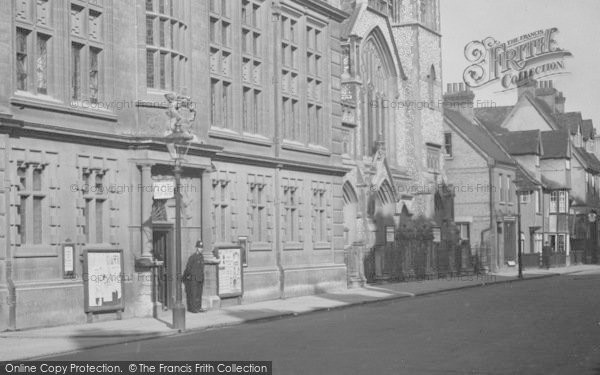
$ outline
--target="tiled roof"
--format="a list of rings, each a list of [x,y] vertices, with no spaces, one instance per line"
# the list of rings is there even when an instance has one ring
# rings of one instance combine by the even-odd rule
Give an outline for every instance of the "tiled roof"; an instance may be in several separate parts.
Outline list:
[[[541,178],[542,182],[545,187],[546,188],[551,190],[564,189],[568,189],[568,187],[564,185],[550,179],[542,175]]]
[[[538,108],[542,110],[545,114],[551,117],[553,116],[553,110],[548,104],[545,100],[535,97],[537,98],[533,98],[533,100]]]
[[[588,119],[589,120],[583,120],[582,127],[582,135],[584,140],[587,140],[595,137],[595,131],[592,120]]]
[[[444,109],[444,116],[474,143],[488,156],[497,161],[508,164],[515,164],[514,160],[508,155],[506,151],[495,142],[491,134],[487,132],[484,128],[476,124],[464,117],[461,113],[452,110]]]
[[[543,148],[543,154],[541,157],[542,159],[563,158],[569,158],[569,136],[567,132],[563,131],[546,131],[541,133],[541,136]]]
[[[533,175],[523,168],[519,166],[516,173],[516,180],[515,182],[519,190],[532,190],[543,184],[542,182],[536,179]]]
[[[529,130],[527,131],[514,131],[496,135],[496,137],[511,155],[519,155],[540,154],[540,130]]]
[[[504,133],[508,131],[500,126],[512,110],[514,106],[498,106],[496,107],[490,107],[474,108],[474,112],[475,116],[479,122],[485,126],[490,132],[497,133]]]
[[[579,197],[572,195],[572,197],[571,197],[573,201],[571,204],[571,207],[586,207],[587,205],[584,200]]]
[[[576,148],[577,151],[582,157],[586,164],[588,168],[594,172],[599,173],[600,173],[600,162],[595,155],[592,154],[586,151],[585,148],[579,147]]]
[[[555,118],[558,126],[565,130],[569,130],[571,134],[576,134],[578,128],[581,124],[582,120],[582,116],[580,112],[570,112],[566,113],[561,113],[555,114]]]

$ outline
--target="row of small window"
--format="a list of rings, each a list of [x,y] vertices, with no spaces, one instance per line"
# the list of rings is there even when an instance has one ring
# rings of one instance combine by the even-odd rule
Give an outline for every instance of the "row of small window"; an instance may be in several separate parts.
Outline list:
[[[292,45],[285,42],[282,42],[281,53],[282,64],[285,69],[299,69],[298,60],[298,50],[297,46]],[[314,52],[308,51],[306,54],[306,72],[308,75],[319,76],[322,74],[321,61],[322,63],[322,55]]]
[[[300,118],[299,101],[292,98],[282,97],[282,123],[284,131],[284,138],[289,140],[296,141],[307,142],[314,145],[325,145],[327,137],[326,130],[323,121],[323,106],[313,103],[307,103],[306,110],[306,117],[303,122]]]
[[[298,32],[298,20],[285,16],[281,16],[281,40],[290,44],[296,45],[300,43]],[[322,31],[314,26],[306,26],[305,41],[307,50],[311,50],[317,52],[322,50]]]
[[[182,50],[181,46],[184,45],[185,32],[188,27],[183,24],[174,20],[160,18],[152,16],[146,16],[146,44],[150,46],[165,48],[175,50]]]
[[[434,172],[439,172],[440,170],[440,153],[439,148],[432,147],[428,146],[427,148],[426,163],[427,169]]]
[[[568,191],[553,191],[550,195],[549,213],[569,213],[569,201],[568,203],[569,196]],[[534,191],[520,192],[519,195],[521,204],[527,204],[532,201],[535,205],[535,212],[541,212],[542,202],[542,197],[539,191]]]
[[[529,202],[533,202],[535,205],[535,210],[536,214],[541,212],[542,202],[542,196],[538,190],[533,190],[535,191],[527,191],[519,192],[519,195],[520,203],[524,204],[528,204]]]
[[[290,96],[299,97],[299,83],[298,74],[291,71],[283,70],[281,78],[281,88],[283,96]],[[323,83],[321,80],[312,78],[306,78],[305,96],[308,101],[319,102],[323,102]]]
[[[499,193],[498,196],[499,202],[504,203],[509,202],[513,202],[514,198],[513,190],[511,190],[515,187],[511,184],[511,176],[507,175],[499,174],[498,179],[498,184],[497,188]]]
[[[148,88],[158,88],[164,90],[176,90],[183,86],[185,79],[185,72],[188,58],[176,53],[171,53],[158,50],[152,50],[148,49],[146,52],[146,83]]]
[[[272,228],[272,223],[268,222],[267,208],[264,196],[265,185],[256,184],[249,189],[252,197],[249,208],[249,218],[251,222],[251,238],[253,242],[270,242],[268,233]],[[298,242],[302,241],[301,233],[303,229],[301,223],[299,192],[296,188],[284,187],[282,199],[283,209],[283,226],[284,232],[283,241],[288,242]],[[328,242],[328,219],[326,205],[326,190],[314,190],[312,200],[312,230],[313,242]],[[215,238],[217,242],[228,241],[231,216],[230,203],[221,198],[221,202],[213,204],[213,225]],[[221,191],[217,194],[221,197],[227,196],[226,190],[228,185],[219,184],[215,187]]]
[[[50,36],[39,33],[35,33],[25,29],[17,28],[16,37],[17,46],[16,55],[16,76],[17,90],[26,91],[33,91],[39,94],[48,94],[49,62],[48,51],[51,40]],[[101,49],[77,43],[71,43],[71,99],[80,101],[86,93],[91,103],[96,103],[99,97],[100,83],[100,76],[99,78]],[[35,49],[31,47],[35,44]]]
[[[45,195],[25,194],[21,194],[19,198],[19,204],[17,207],[18,223],[16,230],[21,246],[26,245],[40,245],[44,244],[44,237],[47,232],[47,226],[44,221],[49,215],[44,213],[46,199]],[[82,215],[84,219],[84,224],[82,230],[86,242],[91,243],[101,243],[105,242],[105,226],[107,222],[105,215],[106,200],[97,199],[85,199],[85,205],[82,210]]]
[[[219,12],[211,10],[209,32],[209,37],[211,42],[217,44],[227,47],[231,47],[231,37],[232,21],[223,11]],[[242,36],[253,36],[256,41],[254,44],[258,45],[258,35],[260,35],[260,5],[248,1],[244,1],[240,11],[241,12],[242,26]],[[248,38],[244,38],[248,45],[250,45]],[[255,50],[259,50],[257,46]],[[244,51],[250,53],[246,49]]]
[[[47,211],[48,199],[46,195],[47,189],[43,184],[45,175],[43,168],[20,168],[17,171],[18,186],[16,186],[19,197],[19,202],[16,208],[18,219],[16,227],[18,237],[21,245],[43,245],[48,225],[43,221],[51,215]],[[94,197],[84,191],[85,202],[82,208],[82,215],[84,219],[82,230],[87,243],[102,243],[106,239],[104,235],[106,222],[106,198]],[[103,175],[94,175],[94,181],[90,181],[90,175],[83,175],[85,186],[96,185],[96,194],[101,194],[103,185]]]
[[[230,37],[231,23],[216,19],[211,19],[211,22],[209,32],[209,38],[211,43],[226,47],[231,47]],[[257,31],[245,28],[242,28],[241,37],[241,43],[242,53],[259,57],[261,57],[260,48],[261,34]]]
[[[145,7],[147,12],[157,13],[163,15],[167,15],[171,17],[178,18],[184,18],[187,9],[184,7],[188,4],[182,0],[146,0]]]
[[[232,84],[231,82],[216,79],[212,79],[210,90],[210,116],[211,126],[220,128],[233,129]],[[246,133],[257,134],[262,134],[266,131],[263,127],[263,111],[264,105],[262,95],[262,90],[248,86],[244,86],[242,90],[242,117],[241,119],[242,129],[236,129]]]
[[[563,253],[568,249],[569,243],[568,245],[569,238],[569,234],[548,234],[548,242],[552,252]],[[543,253],[543,233],[532,233],[532,245],[529,249],[529,253]],[[524,233],[521,233],[521,237],[522,249],[526,249],[525,242],[525,237]]]

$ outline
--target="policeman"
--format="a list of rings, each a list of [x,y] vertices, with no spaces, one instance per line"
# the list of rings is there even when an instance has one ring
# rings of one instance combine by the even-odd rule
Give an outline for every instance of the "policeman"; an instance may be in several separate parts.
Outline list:
[[[183,276],[183,281],[185,284],[187,303],[187,310],[192,313],[205,312],[206,310],[202,308],[202,297],[204,278],[204,260],[202,252],[203,248],[203,241],[197,241],[196,246],[196,251],[189,258]]]

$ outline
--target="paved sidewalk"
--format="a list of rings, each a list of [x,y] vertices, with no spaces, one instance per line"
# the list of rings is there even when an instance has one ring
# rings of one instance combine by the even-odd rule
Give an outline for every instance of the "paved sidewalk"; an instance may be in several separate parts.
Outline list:
[[[187,331],[215,328],[262,320],[272,319],[317,311],[341,308],[353,305],[410,297],[455,290],[516,281],[516,270],[511,270],[499,274],[478,276],[465,276],[451,277],[433,280],[418,280],[400,283],[385,283],[353,289],[345,289],[323,294],[261,302],[251,304],[234,306],[199,314],[186,314]],[[89,348],[179,334],[168,326],[169,322],[153,318],[135,318],[78,325],[74,325],[0,333],[0,360],[30,359]],[[577,273],[600,273],[600,266],[583,265],[545,270],[524,270],[524,279],[530,279]]]

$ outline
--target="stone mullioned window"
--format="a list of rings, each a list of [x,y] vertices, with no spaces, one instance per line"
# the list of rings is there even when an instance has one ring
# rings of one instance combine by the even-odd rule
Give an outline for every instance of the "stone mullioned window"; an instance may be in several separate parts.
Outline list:
[[[311,229],[314,248],[325,247],[329,248],[330,246],[332,234],[332,206],[331,202],[332,198],[332,189],[331,184],[320,181],[313,181],[312,185],[311,214]]]
[[[282,237],[286,247],[292,247],[296,244],[304,242],[304,216],[303,207],[302,186],[302,180],[288,178],[284,178],[282,181],[281,202],[282,200]]]
[[[117,234],[118,228],[119,206],[113,199],[119,195],[110,189],[115,186],[116,177],[119,172],[116,166],[116,160],[88,155],[78,155],[77,161],[78,183],[78,196],[76,200],[78,236],[77,240],[78,244],[103,244],[118,245],[118,238]]]
[[[102,27],[104,20],[103,9],[96,0],[80,1],[71,1],[70,8],[70,28],[71,56],[70,63],[71,85],[71,99],[77,101],[88,98],[90,103],[98,103],[101,93],[101,76],[103,62],[104,38]]]
[[[212,231],[214,242],[221,243],[237,242],[236,229],[237,231],[237,220],[236,180],[237,176],[235,172],[217,171],[212,174],[212,188],[211,193],[212,209],[211,213],[212,219]]]
[[[188,61],[188,56],[185,48],[188,36],[188,24],[184,21],[186,10],[190,8],[188,0],[145,0],[146,14],[146,85],[148,89],[153,89],[173,91],[181,91],[187,83],[188,78],[186,73]]]
[[[55,152],[15,148],[12,150],[13,158],[11,172],[15,174],[10,178],[13,182],[11,188],[11,235],[12,243],[19,248],[19,251],[26,251],[58,244],[60,240],[59,233],[61,225],[59,221],[60,213],[60,203],[57,196],[59,189],[57,178],[58,170],[58,154]]]
[[[263,39],[262,34],[263,12],[262,1],[252,0],[242,0],[240,11],[241,13],[241,38],[242,68],[242,130],[244,133],[257,134],[265,134],[263,114],[263,87],[262,78],[263,60],[262,47]]]
[[[329,72],[327,65],[326,48],[328,28],[326,24],[308,15],[286,8],[280,17],[281,47],[281,90],[282,122],[284,139],[306,145],[328,146],[330,138],[327,117],[325,113],[326,96],[324,90]]]
[[[233,86],[232,63],[232,56],[233,52],[232,45],[232,24],[233,20],[231,7],[238,5],[226,0],[210,0],[209,19],[210,65],[209,65],[211,81],[210,84],[210,118],[211,126],[215,127],[228,129],[233,128],[232,104]]]
[[[36,94],[53,95],[53,77],[50,73],[56,57],[53,52],[53,44],[56,31],[54,26],[53,7],[58,6],[51,0],[18,0],[15,9],[16,38],[15,42],[16,48],[16,65],[15,78],[17,90],[30,92]]]
[[[272,178],[268,176],[258,175],[248,175],[247,204],[248,213],[247,220],[248,230],[250,234],[250,238],[253,248],[261,247],[261,244],[272,243],[273,217],[273,200],[271,192]]]

